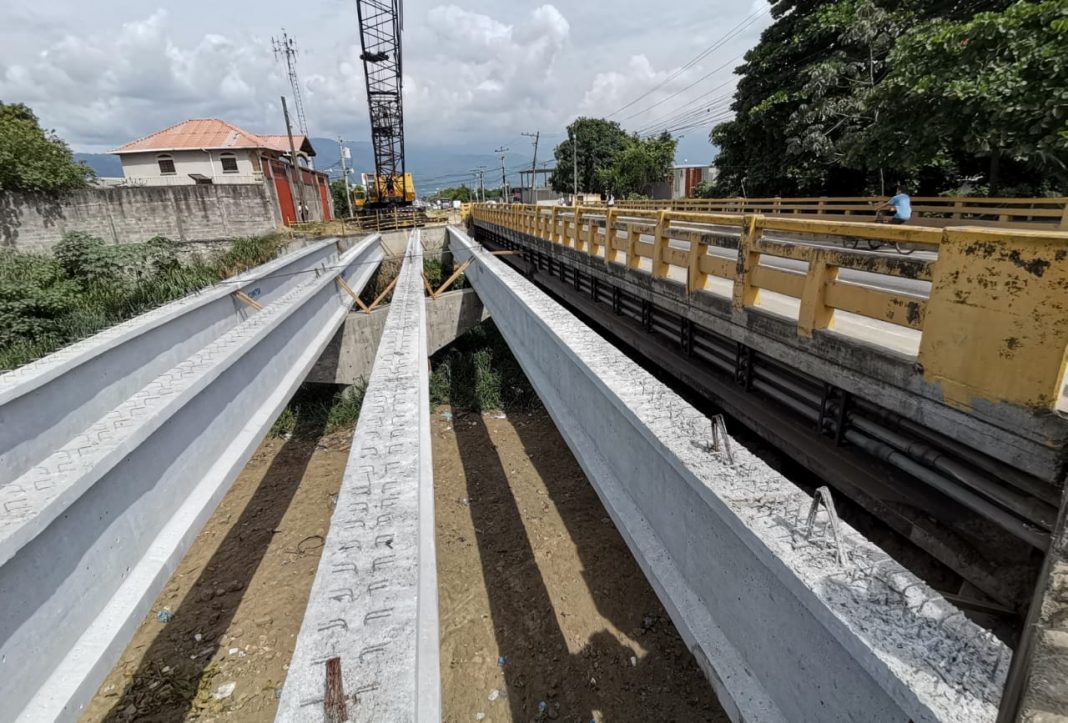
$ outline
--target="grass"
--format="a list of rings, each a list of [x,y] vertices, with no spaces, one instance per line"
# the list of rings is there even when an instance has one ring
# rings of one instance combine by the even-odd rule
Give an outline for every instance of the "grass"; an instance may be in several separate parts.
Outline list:
[[[515,358],[492,321],[486,321],[472,329],[432,359],[432,370],[429,381],[431,408],[447,404],[456,409],[475,411],[528,411],[540,407],[540,401]],[[362,379],[358,384],[342,389],[329,385],[307,384],[301,388],[273,424],[268,436],[280,438],[316,439],[323,435],[355,427],[366,391],[366,382]]]
[[[432,406],[449,405],[455,408],[476,411],[516,411],[533,409],[540,406],[540,400],[508,346],[492,321],[488,320],[473,328],[432,359],[432,370],[430,378],[430,397]]]
[[[367,384],[362,380],[355,385],[341,389],[328,385],[307,384],[302,386],[274,423],[269,433],[271,437],[294,437],[310,439],[355,426],[363,401]]]
[[[228,250],[206,257],[179,258],[176,244],[160,237],[141,244],[111,245],[85,234],[67,234],[51,254],[22,253],[12,250],[0,250],[0,370],[21,366],[111,326],[274,258],[285,240],[277,234],[235,240]]]

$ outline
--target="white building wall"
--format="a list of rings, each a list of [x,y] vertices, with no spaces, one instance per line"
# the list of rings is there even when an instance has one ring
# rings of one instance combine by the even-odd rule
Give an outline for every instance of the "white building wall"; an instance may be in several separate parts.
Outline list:
[[[144,185],[149,186],[194,185],[196,181],[188,174],[199,174],[212,179],[214,184],[259,183],[263,180],[258,151],[245,149],[230,151],[214,149],[210,150],[188,150],[164,152],[145,152],[120,155],[124,175],[129,185]],[[220,155],[224,153],[233,153],[237,161],[237,173],[223,173]],[[169,155],[174,162],[176,173],[172,175],[162,175],[157,159],[162,155]]]

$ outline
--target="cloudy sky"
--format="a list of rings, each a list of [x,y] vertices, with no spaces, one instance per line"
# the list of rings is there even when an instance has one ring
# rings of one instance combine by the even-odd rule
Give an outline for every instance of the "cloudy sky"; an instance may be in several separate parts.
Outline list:
[[[435,143],[464,151],[485,152],[506,144],[517,161],[530,156],[529,140],[520,133],[540,130],[550,152],[568,122],[581,115],[610,117],[634,132],[693,125],[698,117],[721,118],[735,80],[732,70],[770,22],[766,0],[686,0],[663,4],[639,0],[612,0],[546,3],[524,0],[405,0],[404,81],[407,140],[410,146]],[[286,75],[271,51],[271,39],[284,26],[299,46],[298,66],[311,135],[368,140],[369,133],[354,0],[311,0],[299,3],[270,0],[103,0],[3,0],[0,4],[0,101],[27,103],[77,151],[103,151],[189,117],[220,117],[252,131],[281,132],[280,94],[290,94]],[[680,161],[703,162],[711,158],[706,125],[681,129]]]

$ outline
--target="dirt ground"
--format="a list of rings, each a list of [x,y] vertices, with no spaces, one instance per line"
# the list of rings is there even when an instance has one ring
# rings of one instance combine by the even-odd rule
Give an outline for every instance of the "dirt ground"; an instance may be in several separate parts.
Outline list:
[[[709,687],[547,414],[456,413],[441,407],[433,416],[433,450],[436,493],[443,714],[444,721],[726,721]],[[85,721],[272,721],[349,450],[349,433],[320,437],[303,434],[264,442],[209,521],[81,719]]]
[[[114,669],[82,716],[82,721],[272,721],[295,643],[348,454],[351,432],[316,438],[267,439],[258,449],[178,567]]]
[[[570,721],[727,721],[710,688],[547,413],[452,413],[445,409],[436,411],[432,425],[436,496],[443,714],[444,721],[527,721],[544,719]]]

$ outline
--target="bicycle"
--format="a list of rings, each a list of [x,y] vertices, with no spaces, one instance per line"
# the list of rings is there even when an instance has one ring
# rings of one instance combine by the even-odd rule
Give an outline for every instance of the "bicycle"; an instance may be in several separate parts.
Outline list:
[[[891,223],[892,215],[893,211],[877,210],[875,213],[875,223],[880,224],[886,224]],[[915,250],[900,242],[895,240],[893,245],[897,253],[904,255],[912,254]],[[882,240],[876,239],[864,239],[868,247],[868,250],[874,251],[879,249],[886,245]],[[854,237],[845,240],[844,244],[848,246],[852,249],[857,249],[861,239]]]

